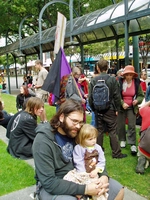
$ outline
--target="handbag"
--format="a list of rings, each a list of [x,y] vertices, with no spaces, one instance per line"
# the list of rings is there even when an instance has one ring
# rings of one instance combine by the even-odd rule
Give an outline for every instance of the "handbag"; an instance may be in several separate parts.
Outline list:
[[[146,130],[142,131],[141,134],[139,143],[139,147],[143,149],[145,151],[150,154],[150,125]]]

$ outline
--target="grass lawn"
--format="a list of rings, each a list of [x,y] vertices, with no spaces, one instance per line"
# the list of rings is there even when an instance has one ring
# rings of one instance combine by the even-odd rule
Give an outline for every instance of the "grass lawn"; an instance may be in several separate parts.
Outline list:
[[[110,176],[111,177],[117,180],[125,186],[150,200],[150,167],[145,170],[145,175],[140,175],[135,173],[135,169],[137,162],[137,157],[131,156],[130,151],[130,145],[121,151],[129,156],[123,159],[112,159],[111,155],[111,151],[109,143],[109,137],[105,135],[104,140],[104,144],[106,160],[106,166]],[[2,188],[0,191],[0,196],[13,191],[35,184],[34,177],[34,170],[28,165],[24,161],[12,158],[6,151],[6,145],[0,141],[0,159],[2,164],[0,166],[0,180],[4,180],[0,182],[0,188]],[[15,96],[10,95],[2,94],[2,99],[5,104],[5,110],[9,112],[16,113]],[[55,107],[52,107],[46,104],[45,107],[48,121],[55,113]],[[90,123],[91,116],[87,115],[87,123]],[[137,128],[137,141],[139,137]]]
[[[34,173],[34,169],[30,166],[24,161],[22,160],[16,159],[9,155],[6,151],[6,144],[2,141],[0,139],[0,196],[12,192],[35,184]]]

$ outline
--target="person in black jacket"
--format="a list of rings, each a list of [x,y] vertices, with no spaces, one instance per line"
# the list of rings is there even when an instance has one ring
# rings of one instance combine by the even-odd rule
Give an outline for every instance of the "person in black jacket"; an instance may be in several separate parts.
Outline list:
[[[0,125],[4,127],[5,128],[7,128],[7,126],[9,122],[13,115],[14,114],[9,114],[8,112],[4,110],[4,104],[1,100],[0,102]]]
[[[110,76],[107,74],[108,66],[108,62],[105,60],[99,60],[98,62],[98,66],[100,71],[100,75],[93,78],[90,83],[89,88],[89,103],[91,108],[95,113],[95,119],[97,126],[98,131],[99,133],[97,142],[102,148],[103,146],[103,139],[105,130],[105,126],[103,125],[106,125],[109,135],[111,148],[112,150],[112,157],[117,159],[124,158],[128,155],[124,154],[122,154],[121,151],[120,145],[118,140],[116,132],[117,126],[117,116],[120,108],[121,100],[121,99],[119,91],[119,85],[115,77],[114,76]],[[107,86],[109,89],[109,95],[110,105],[108,109],[103,110],[99,112],[99,111],[95,109],[93,99],[93,87],[96,85],[97,81],[103,79],[104,81],[106,77],[107,80],[105,81]]]
[[[32,146],[34,139],[36,135],[35,129],[37,125],[37,116],[41,116],[44,109],[44,104],[42,100],[36,97],[32,97],[30,98],[29,98],[26,105],[26,109],[18,114],[14,120],[11,126],[9,138],[10,138],[7,149],[9,153],[13,156],[17,158],[24,159],[28,159],[32,157]]]
[[[16,100],[16,107],[18,111],[22,110],[24,101],[28,98],[30,98],[32,96],[29,92],[27,85],[22,85],[20,88],[20,94],[17,95]]]

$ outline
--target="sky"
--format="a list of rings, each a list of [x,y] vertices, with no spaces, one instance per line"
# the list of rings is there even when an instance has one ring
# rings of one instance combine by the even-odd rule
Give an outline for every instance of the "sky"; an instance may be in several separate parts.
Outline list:
[[[5,46],[5,38],[1,38],[0,41],[0,47]]]

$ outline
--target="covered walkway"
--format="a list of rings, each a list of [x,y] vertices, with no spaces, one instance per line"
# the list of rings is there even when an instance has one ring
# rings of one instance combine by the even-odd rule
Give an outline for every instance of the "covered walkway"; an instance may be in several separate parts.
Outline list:
[[[70,32],[70,21],[67,21],[66,33],[64,42],[69,42],[70,38],[70,34],[73,38],[79,44],[74,44],[80,46],[87,44],[112,40],[116,40],[116,44],[120,38],[125,38],[125,44],[128,45],[128,36],[136,36],[142,34],[150,33],[150,0],[125,0],[119,3],[109,6],[103,9],[100,9],[93,12],[80,17],[75,18],[73,21],[73,29],[71,34]],[[39,46],[42,45],[42,51],[45,52],[52,51],[54,48],[56,26],[48,29],[42,32],[42,39],[40,44],[39,33],[33,35],[24,39],[22,39],[21,44],[21,49],[22,53],[26,56],[34,54],[39,54],[40,52]],[[16,57],[19,55],[16,53],[20,51],[19,40],[11,44],[0,48],[0,56],[7,53],[11,53]],[[65,44],[65,48],[69,46],[65,43]]]

